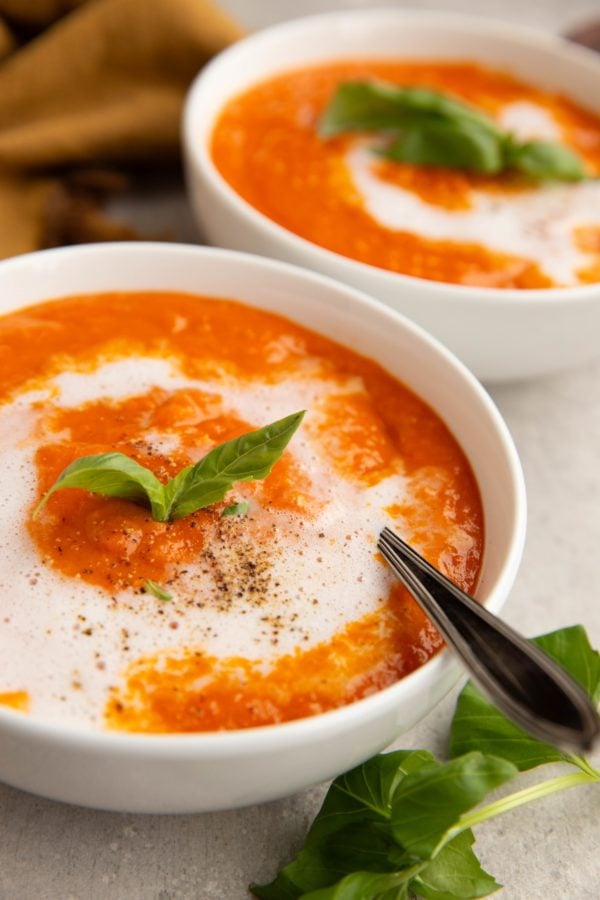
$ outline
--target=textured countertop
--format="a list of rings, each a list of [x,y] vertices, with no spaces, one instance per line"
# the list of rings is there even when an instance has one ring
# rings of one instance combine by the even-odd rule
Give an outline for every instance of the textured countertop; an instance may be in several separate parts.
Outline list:
[[[80,809],[40,799],[0,784],[0,900],[138,900],[244,900],[249,880],[266,881],[297,851],[322,798],[324,786],[263,806],[216,814],[159,817],[113,814]],[[553,378],[495,388],[490,391],[512,431],[525,471],[529,504],[528,538],[520,571],[504,614],[507,619],[529,635],[570,624],[584,622],[596,647],[600,645],[600,590],[597,572],[600,540],[600,362]],[[478,850],[484,865],[506,887],[501,895],[508,900],[597,900],[600,896],[600,786],[555,795],[481,826],[476,833]],[[494,16],[559,31],[599,11],[598,0],[539,0],[527,4],[514,0],[490,0],[484,4],[469,0],[432,0],[419,6]],[[250,27],[260,27],[280,19],[324,9],[405,4],[271,0],[227,0],[222,4]],[[195,239],[183,197],[173,192],[158,192],[136,205],[135,216],[155,228],[176,220],[184,238]],[[414,730],[397,742],[397,747],[424,747],[442,756],[455,699],[453,694]],[[523,783],[536,779],[525,775]]]

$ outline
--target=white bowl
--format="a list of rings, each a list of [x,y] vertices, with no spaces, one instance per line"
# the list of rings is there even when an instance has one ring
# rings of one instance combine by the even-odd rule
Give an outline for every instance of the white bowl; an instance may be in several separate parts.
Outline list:
[[[494,612],[501,608],[513,582],[522,551],[525,528],[525,500],[522,474],[516,452],[503,420],[480,384],[445,348],[401,315],[344,285],[281,263],[227,251],[163,244],[134,243],[59,249],[20,257],[0,264],[0,314],[43,300],[71,294],[116,290],[166,289],[233,298],[283,315],[374,358],[430,404],[445,421],[468,455],[481,491],[485,523],[485,553],[477,595]],[[446,650],[393,686],[341,709],[290,723],[237,731],[166,736],[99,732],[47,724],[0,706],[0,780],[29,791],[76,804],[130,812],[194,812],[242,806],[286,795],[348,769],[386,746],[430,711],[458,679],[461,669]]]
[[[282,259],[330,275],[365,291],[418,322],[451,348],[481,379],[492,382],[540,375],[584,362],[600,354],[600,284],[566,288],[526,290],[469,287],[426,280],[387,271],[334,253],[295,235],[257,211],[231,188],[215,167],[209,149],[214,122],[229,99],[258,82],[284,70],[317,62],[356,57],[468,59],[509,71],[533,84],[564,93],[581,104],[599,111],[600,57],[550,34],[488,20],[429,12],[384,9],[348,11],[321,15],[282,24],[251,36],[225,51],[200,73],[189,94],[184,117],[183,137],[189,193],[195,213],[208,240],[214,244]]]

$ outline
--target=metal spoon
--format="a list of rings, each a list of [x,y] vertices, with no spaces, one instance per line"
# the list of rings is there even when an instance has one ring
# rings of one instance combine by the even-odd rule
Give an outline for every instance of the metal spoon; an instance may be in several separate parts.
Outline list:
[[[384,528],[379,537],[378,548],[394,572],[416,600],[447,642],[461,658],[474,680],[500,711],[534,737],[568,751],[589,752],[600,735],[600,718],[591,701],[581,686],[559,665],[539,648],[483,607],[432,566],[389,528]]]

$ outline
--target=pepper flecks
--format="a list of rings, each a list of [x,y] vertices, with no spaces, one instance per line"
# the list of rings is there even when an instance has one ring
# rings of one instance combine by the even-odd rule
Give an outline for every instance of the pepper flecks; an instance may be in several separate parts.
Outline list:
[[[461,551],[471,539],[470,521],[478,503],[450,437],[422,404],[371,362],[277,316],[228,301],[188,296],[126,295],[65,299],[29,312],[44,325],[58,318],[70,326],[44,340],[43,365],[48,362],[48,340],[59,354],[72,353],[72,364],[42,369],[17,353],[8,355],[0,389],[18,387],[17,376],[35,377],[35,397],[27,380],[18,398],[0,397],[0,481],[3,485],[0,581],[4,586],[0,616],[0,681],[7,682],[17,658],[33,700],[31,715],[99,727],[110,686],[120,702],[129,671],[134,679],[152,666],[148,699],[212,708],[220,703],[218,683],[211,695],[205,676],[224,672],[231,702],[252,710],[248,721],[179,716],[157,729],[220,728],[264,723],[263,715],[291,718],[347,701],[350,678],[378,667],[381,660],[406,660],[405,646],[420,638],[415,625],[386,607],[388,574],[374,553],[374,539],[383,519],[397,522],[407,540],[416,529],[432,558],[443,551],[454,561],[457,527],[462,528]],[[237,485],[223,503],[249,502],[250,515],[220,520],[221,504],[171,523],[155,522],[145,507],[80,491],[56,493],[34,524],[27,517],[37,497],[78,454],[122,451],[166,478],[201,459],[211,447],[301,407],[309,410],[306,423],[266,480]],[[187,343],[153,341],[165,308],[182,311],[191,323]],[[451,542],[446,529],[446,498],[462,477],[463,512],[451,522]],[[138,591],[147,578],[173,595],[168,603]],[[321,676],[326,667],[335,673],[340,686],[321,694]],[[82,303],[89,311],[84,332],[69,325],[81,315]],[[343,431],[333,454],[324,436]],[[385,644],[391,634],[402,634],[399,652]],[[80,670],[82,690],[71,689],[71,671]],[[15,344],[23,338],[20,315],[14,316]],[[362,449],[371,469],[356,467]],[[198,328],[210,325],[210,342]],[[10,333],[12,315],[2,318]]]
[[[216,523],[212,539],[202,552],[200,558],[202,564],[206,564],[205,570],[212,576],[213,588],[207,602],[224,612],[233,606],[240,607],[248,604],[259,607],[277,598],[277,590],[272,583],[272,557],[279,552],[279,542],[274,531],[268,544],[258,545],[255,540],[244,534],[244,522],[229,519],[219,519]]]

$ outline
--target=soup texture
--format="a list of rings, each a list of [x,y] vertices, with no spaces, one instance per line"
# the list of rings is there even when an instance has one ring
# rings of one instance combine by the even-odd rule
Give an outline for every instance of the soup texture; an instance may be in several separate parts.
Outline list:
[[[375,363],[282,317],[233,301],[173,293],[145,292],[78,296],[44,303],[0,317],[0,703],[47,721],[140,732],[188,732],[250,727],[305,717],[347,704],[395,682],[427,660],[441,645],[440,637],[407,594],[395,583],[375,549],[380,527],[390,524],[466,590],[474,586],[481,561],[483,526],[478,488],[462,451],[437,414]],[[172,522],[156,522],[143,506],[73,488],[54,493],[34,520],[33,509],[64,468],[80,456],[116,451],[129,455],[164,481],[223,442],[303,408],[307,411],[302,425],[266,480],[236,484],[224,501]],[[221,515],[226,505],[248,503],[246,515]],[[147,589],[151,580],[171,599],[162,599]]]
[[[386,161],[372,151],[378,142],[373,134],[344,134],[326,140],[318,136],[318,122],[340,83],[352,80],[377,80],[401,86],[425,86],[463,100],[489,115],[520,140],[538,139],[566,144],[580,155],[590,175],[600,175],[600,118],[560,96],[527,85],[504,73],[466,62],[426,61],[366,61],[341,62],[286,72],[257,85],[227,103],[214,128],[211,151],[214,164],[233,189],[260,212],[297,235],[334,252],[391,271],[441,282],[501,288],[546,288],[600,282],[600,181],[591,179],[578,183],[536,182],[511,173],[489,176],[452,169]]]

